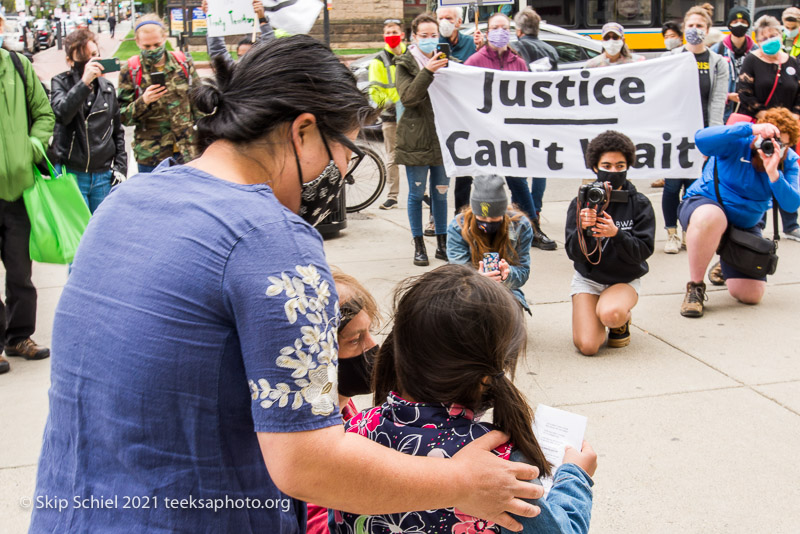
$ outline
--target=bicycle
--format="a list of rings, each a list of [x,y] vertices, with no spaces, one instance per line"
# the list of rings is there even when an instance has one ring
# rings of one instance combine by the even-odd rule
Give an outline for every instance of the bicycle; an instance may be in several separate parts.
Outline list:
[[[354,213],[362,210],[374,203],[380,196],[385,186],[386,180],[386,167],[380,155],[366,143],[356,142],[357,146],[365,153],[365,157],[352,176],[348,176],[345,181],[346,213]]]

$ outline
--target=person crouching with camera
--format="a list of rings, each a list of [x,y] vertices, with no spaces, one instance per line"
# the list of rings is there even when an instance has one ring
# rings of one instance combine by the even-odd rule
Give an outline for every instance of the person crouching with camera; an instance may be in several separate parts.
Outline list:
[[[584,356],[595,355],[608,337],[608,346],[615,348],[627,346],[630,341],[631,310],[637,304],[641,277],[650,270],[646,260],[654,253],[655,239],[655,215],[650,201],[627,180],[627,170],[635,162],[635,146],[628,137],[616,131],[605,131],[589,143],[586,153],[587,166],[597,174],[595,183],[583,185],[569,206],[566,225],[566,250],[575,267],[571,288],[573,308],[573,343]]]
[[[721,269],[730,295],[745,304],[760,303],[766,288],[766,275],[773,273],[777,260],[769,240],[763,239],[758,224],[774,198],[785,211],[796,211],[800,205],[798,189],[798,155],[789,147],[796,145],[800,132],[795,116],[785,108],[771,108],[754,124],[745,122],[727,126],[710,127],[697,132],[695,138],[697,148],[708,158],[702,177],[691,186],[679,208],[679,218],[687,233],[687,242],[690,276],[680,314],[685,317],[702,317],[704,313],[705,290],[704,273],[718,249],[721,255]],[[753,254],[751,250],[736,247],[735,242],[748,242],[756,247],[763,246],[766,252]],[[720,247],[723,237],[735,233],[736,240],[729,239]]]

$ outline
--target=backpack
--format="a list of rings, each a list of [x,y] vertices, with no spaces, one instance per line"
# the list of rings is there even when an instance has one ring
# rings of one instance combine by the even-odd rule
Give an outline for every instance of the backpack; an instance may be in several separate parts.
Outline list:
[[[135,55],[128,59],[128,67],[131,78],[134,82],[135,87],[134,94],[134,99],[138,99],[140,92],[140,88],[143,75],[141,65],[140,55]],[[190,87],[192,80],[189,74],[188,62],[185,55],[182,51],[171,51],[170,53],[175,60],[179,63],[188,82]]]

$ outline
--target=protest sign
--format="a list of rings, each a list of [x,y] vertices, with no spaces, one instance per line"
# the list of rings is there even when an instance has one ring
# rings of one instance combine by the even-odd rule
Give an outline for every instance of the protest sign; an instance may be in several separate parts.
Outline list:
[[[694,146],[694,133],[703,127],[698,74],[695,60],[689,53],[605,68],[535,73],[499,71],[453,64],[437,72],[429,91],[435,115],[436,128],[448,177],[493,174],[508,176],[559,178],[591,177],[591,172],[585,166],[584,154],[589,141],[606,130],[617,130],[631,138],[636,146],[636,163],[628,175],[632,178],[691,178],[700,176],[704,157]]]
[[[280,29],[294,35],[303,34],[307,34],[315,23],[323,5],[319,0],[262,0],[265,12],[269,18],[273,27]]]
[[[252,33],[254,28],[255,21],[255,13],[252,6],[252,0],[208,0],[208,10],[206,19],[207,29],[207,34],[212,37]]]

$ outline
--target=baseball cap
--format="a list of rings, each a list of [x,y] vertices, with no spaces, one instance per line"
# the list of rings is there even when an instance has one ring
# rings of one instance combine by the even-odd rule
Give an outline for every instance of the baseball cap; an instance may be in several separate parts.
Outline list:
[[[602,32],[601,36],[604,36],[609,33],[615,33],[621,37],[624,37],[624,30],[622,25],[616,22],[607,22],[602,28]]]

